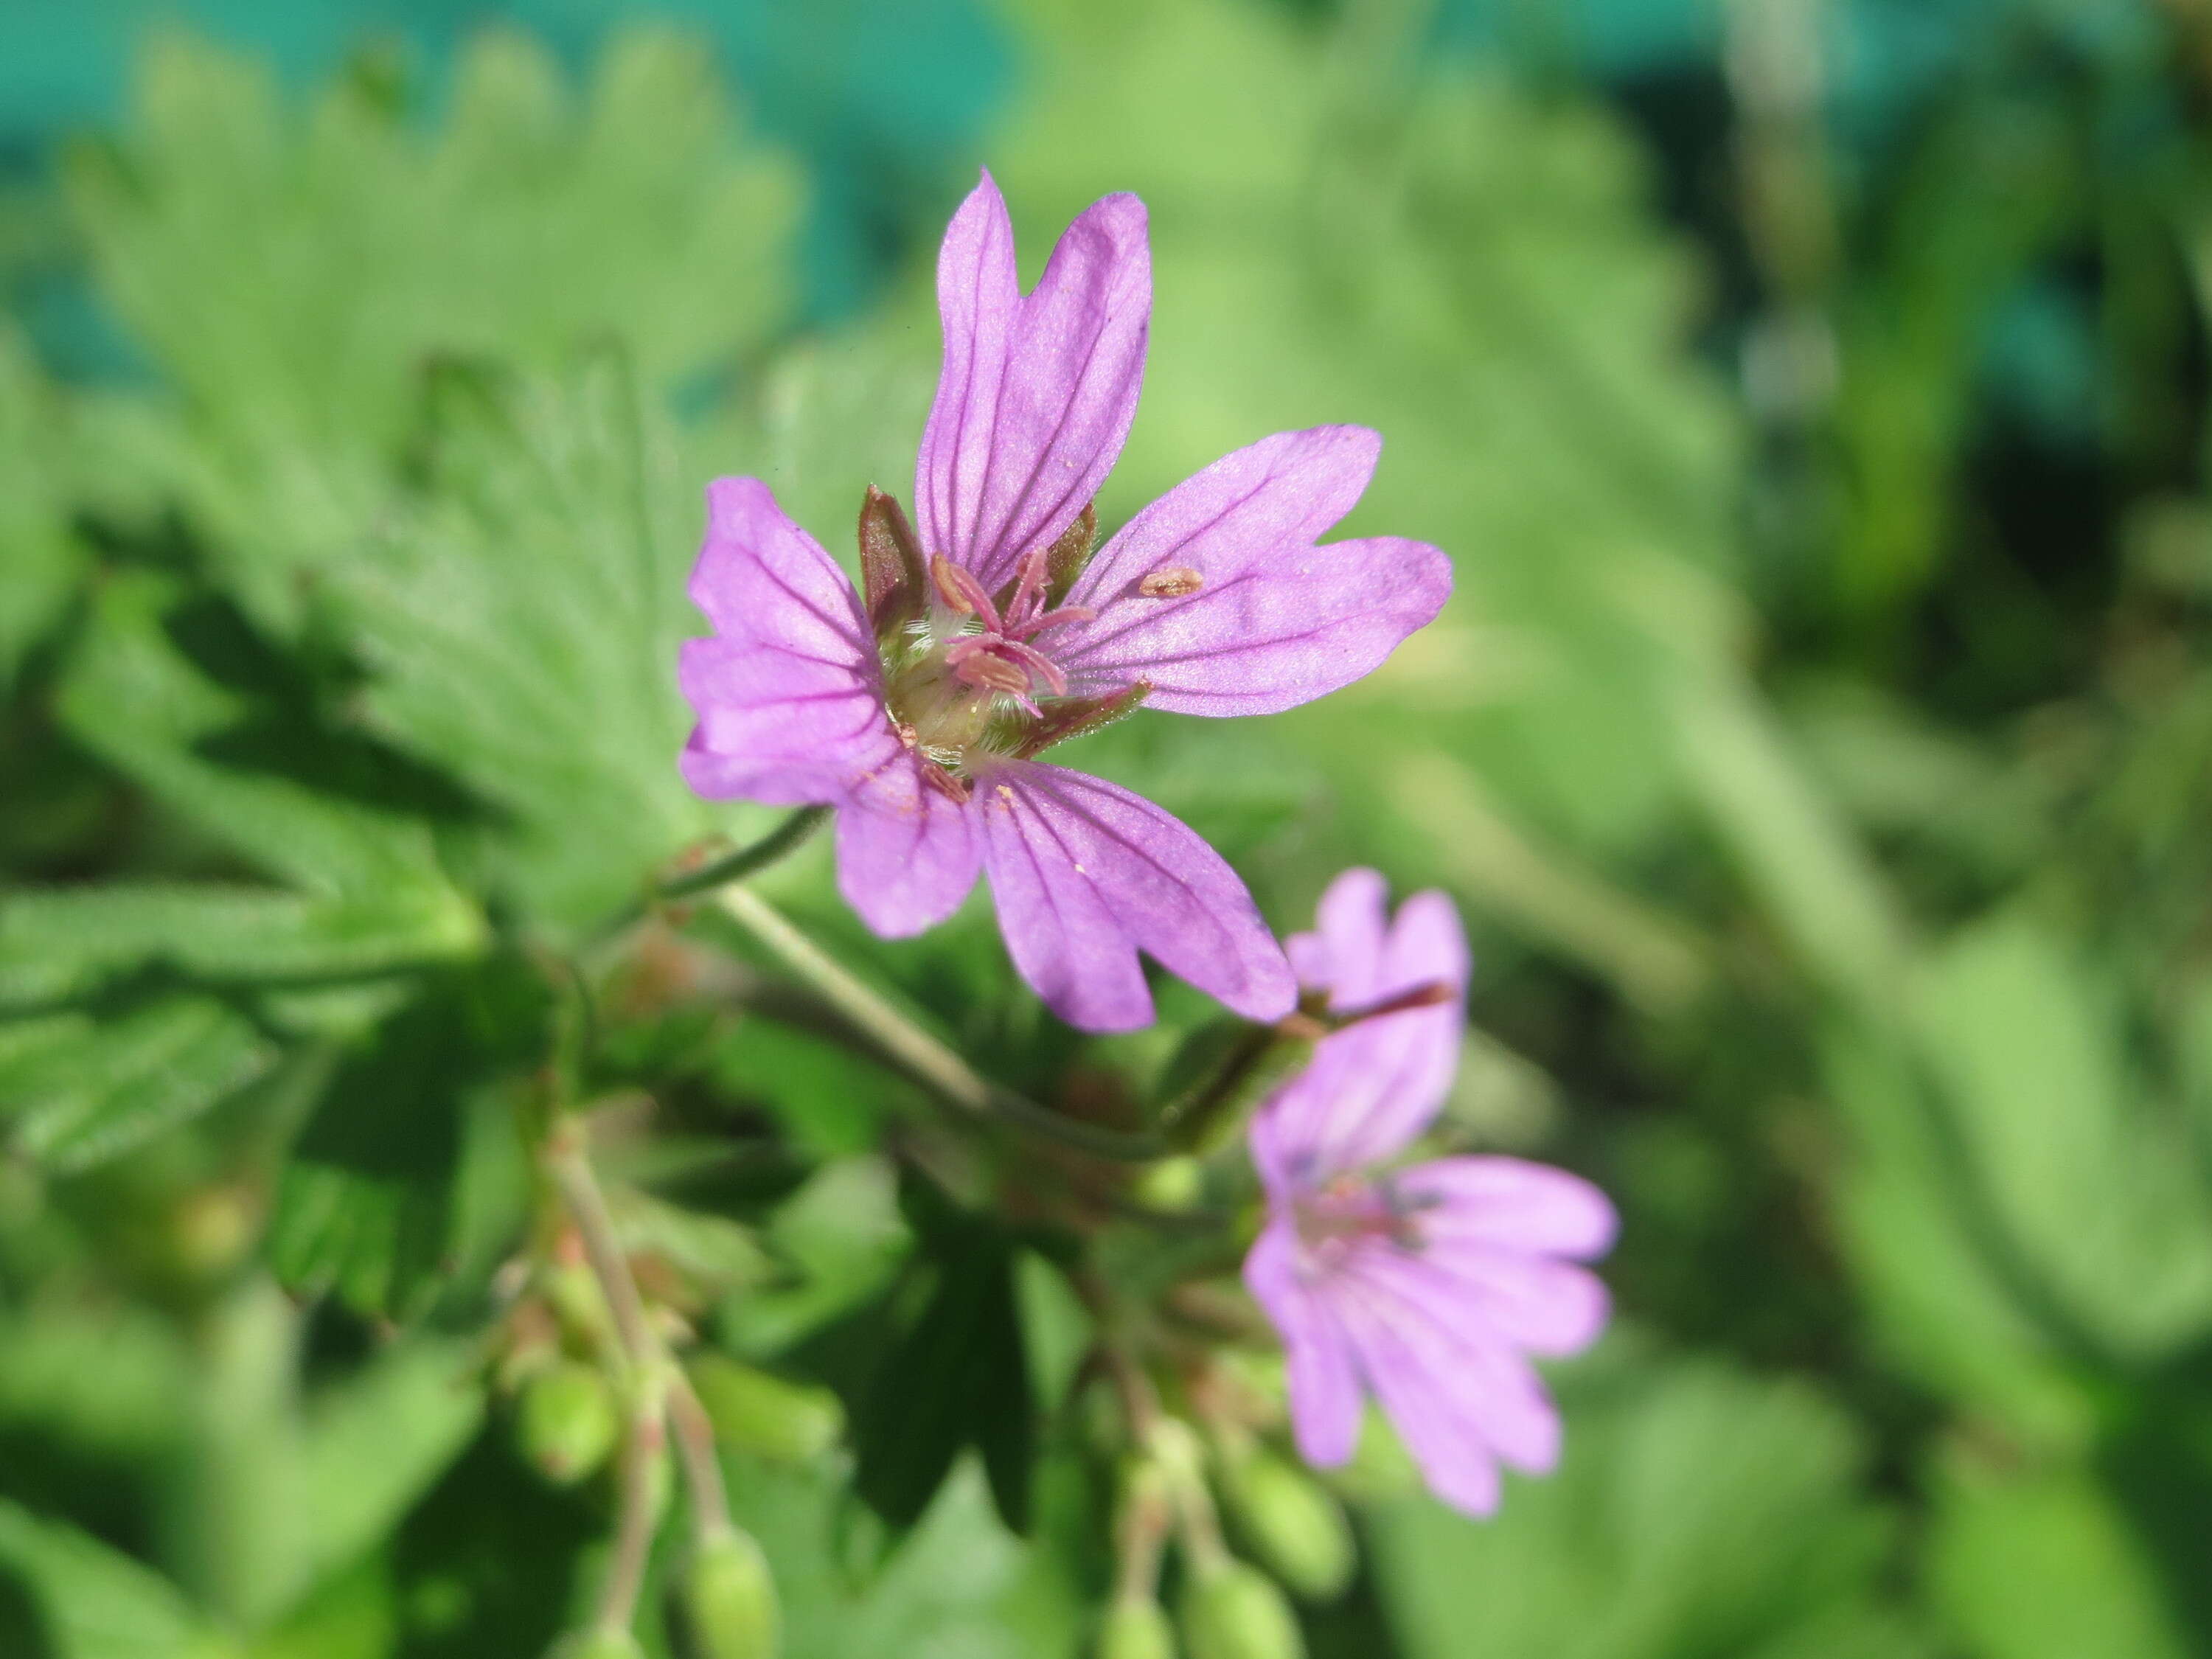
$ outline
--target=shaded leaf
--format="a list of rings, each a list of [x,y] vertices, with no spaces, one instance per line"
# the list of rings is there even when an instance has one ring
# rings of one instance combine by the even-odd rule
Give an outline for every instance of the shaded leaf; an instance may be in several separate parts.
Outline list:
[[[78,1173],[127,1152],[154,1137],[204,1113],[270,1069],[277,1052],[253,1024],[221,1001],[204,997],[175,996],[156,1000],[110,1021],[76,1014],[39,1022],[34,1042],[18,1032],[22,1048],[12,1060],[0,1059],[0,1112],[14,1144],[58,1174]]]
[[[0,1498],[0,1564],[27,1585],[56,1644],[54,1659],[218,1659],[238,1650],[219,1640],[177,1588],[147,1566],[63,1522],[45,1520]]]

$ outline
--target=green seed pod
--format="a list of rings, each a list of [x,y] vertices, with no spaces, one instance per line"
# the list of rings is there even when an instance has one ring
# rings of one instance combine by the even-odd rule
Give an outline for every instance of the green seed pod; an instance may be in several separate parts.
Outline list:
[[[843,1409],[836,1395],[824,1389],[793,1382],[717,1353],[703,1353],[692,1360],[688,1369],[693,1385],[722,1443],[780,1462],[809,1462],[834,1445],[844,1430]]]
[[[1240,1561],[1228,1560],[1194,1571],[1181,1596],[1182,1630],[1188,1659],[1304,1659],[1305,1649],[1298,1624],[1285,1595],[1272,1578]]]
[[[690,1659],[772,1659],[778,1650],[780,1617],[775,1586],[765,1557],[750,1534],[738,1529],[702,1541],[686,1565],[677,1589],[678,1621],[683,1636],[682,1650]]]
[[[1164,1610],[1151,1597],[1116,1596],[1103,1610],[1093,1650],[1095,1659],[1176,1659],[1176,1644],[1173,1632]]]
[[[629,1631],[602,1626],[569,1635],[556,1644],[547,1659],[644,1659],[641,1647]]]
[[[1312,1601],[1330,1601],[1344,1592],[1356,1565],[1356,1547],[1348,1520],[1340,1502],[1305,1472],[1267,1449],[1256,1447],[1227,1464],[1219,1484],[1225,1504],[1262,1561],[1296,1594]]]
[[[580,1362],[563,1359],[538,1372],[526,1383],[520,1399],[517,1423],[518,1441],[526,1457],[550,1481],[564,1486],[589,1477],[605,1460],[620,1436],[620,1417],[612,1390],[601,1371]]]

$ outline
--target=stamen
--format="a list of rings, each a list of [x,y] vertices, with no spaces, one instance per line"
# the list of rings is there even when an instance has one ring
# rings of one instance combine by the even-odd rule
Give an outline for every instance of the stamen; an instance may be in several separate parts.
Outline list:
[[[969,572],[939,554],[932,556],[931,573],[934,583],[947,605],[957,612],[977,615],[988,632],[1000,632],[1002,621],[989,595]]]
[[[1419,1222],[1420,1212],[1431,1206],[1421,1200],[1407,1200],[1387,1177],[1373,1182],[1349,1174],[1339,1176],[1299,1200],[1294,1212],[1298,1234],[1310,1249],[1341,1249],[1367,1240],[1382,1240],[1407,1252],[1418,1252],[1426,1243]]]
[[[1030,676],[1022,664],[988,649],[965,657],[955,668],[956,677],[964,683],[981,689],[1016,695],[1025,694],[1030,688]]]
[[[969,785],[934,762],[923,763],[921,769],[922,781],[928,787],[957,803],[964,804],[970,799],[971,790]]]
[[[956,641],[945,650],[945,660],[948,666],[957,667],[961,663],[980,653],[990,651],[1000,642],[1000,635],[987,633],[966,635]]]
[[[1023,561],[1018,586],[1008,605],[1006,615],[1010,628],[1018,626],[1025,613],[1039,601],[1047,579],[1047,549],[1040,548],[1032,550]]]
[[[1202,574],[1194,568],[1183,565],[1170,565],[1159,568],[1144,576],[1137,586],[1142,597],[1158,599],[1182,597],[1200,591],[1204,581]]]
[[[1017,661],[1026,665],[1032,673],[1043,680],[1055,696],[1063,696],[1067,694],[1069,683],[1064,672],[1044,653],[1020,641],[1006,640],[997,648]]]
[[[1094,620],[1097,612],[1091,607],[1080,605],[1063,606],[1009,628],[1007,635],[1017,640],[1031,638],[1046,629],[1070,623]]]

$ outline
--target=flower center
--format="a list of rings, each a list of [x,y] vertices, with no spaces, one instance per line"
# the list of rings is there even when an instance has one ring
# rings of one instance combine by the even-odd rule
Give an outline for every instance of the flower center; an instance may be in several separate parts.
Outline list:
[[[1388,1177],[1374,1181],[1346,1173],[1301,1194],[1293,1204],[1292,1217],[1299,1238],[1308,1249],[1325,1261],[1344,1254],[1363,1242],[1380,1239],[1410,1253],[1419,1251],[1425,1242],[1418,1220],[1425,1203],[1401,1194]]]
[[[1093,616],[1086,606],[1045,607],[1047,550],[1040,548],[1025,557],[1003,610],[972,573],[939,555],[929,564],[937,601],[897,646],[885,651],[886,700],[903,737],[941,768],[961,769],[973,751],[1012,750],[1025,726],[1042,716],[1037,697],[1066,697],[1070,684],[1064,671],[1032,641],[1048,629]]]

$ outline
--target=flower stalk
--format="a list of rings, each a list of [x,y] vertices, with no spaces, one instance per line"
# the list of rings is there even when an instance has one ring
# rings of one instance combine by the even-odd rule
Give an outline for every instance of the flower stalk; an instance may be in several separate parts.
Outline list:
[[[656,896],[665,903],[680,901],[745,878],[778,861],[805,842],[830,820],[830,810],[823,806],[809,806],[796,810],[777,828],[752,843],[732,851],[698,867],[665,879],[656,888]]]
[[[652,1327],[578,1127],[572,1119],[556,1124],[544,1147],[545,1166],[582,1243],[586,1261],[612,1316],[617,1346],[631,1397],[631,1424],[623,1448],[616,1540],[595,1620],[601,1627],[628,1630],[633,1620],[659,1508],[659,1465],[672,1436],[683,1470],[695,1534],[702,1544],[728,1539],[734,1532],[710,1421],[686,1377]]]
[[[1121,1133],[1068,1118],[995,1084],[979,1074],[958,1054],[824,951],[769,902],[743,887],[729,885],[715,892],[716,906],[895,1063],[969,1120],[994,1120],[1097,1158],[1118,1162],[1150,1162],[1167,1154],[1168,1147],[1154,1135]]]

